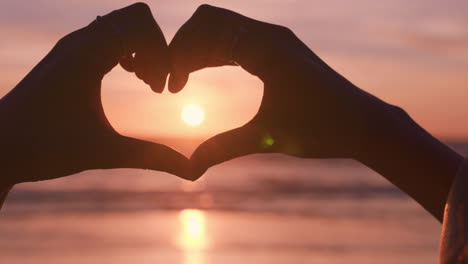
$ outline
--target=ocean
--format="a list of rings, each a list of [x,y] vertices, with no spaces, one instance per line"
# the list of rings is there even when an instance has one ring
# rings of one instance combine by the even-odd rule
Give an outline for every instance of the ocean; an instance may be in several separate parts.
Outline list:
[[[348,263],[392,263],[425,264],[438,263],[438,250],[441,224],[427,213],[420,206],[373,171],[352,160],[317,160],[299,159],[275,154],[250,156],[231,161],[210,169],[203,178],[194,183],[181,180],[168,174],[141,170],[122,169],[103,171],[91,171],[56,180],[21,184],[14,188],[0,214],[0,263],[18,264],[109,263],[181,263],[188,264],[233,263],[317,263],[321,264]],[[449,143],[460,153],[468,156],[468,143]]]

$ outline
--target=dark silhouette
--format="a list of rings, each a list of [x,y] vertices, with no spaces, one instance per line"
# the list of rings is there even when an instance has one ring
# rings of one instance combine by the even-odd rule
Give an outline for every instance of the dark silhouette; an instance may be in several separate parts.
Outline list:
[[[0,139],[3,175],[1,184],[5,196],[9,187],[17,183],[55,178],[91,169],[124,167],[163,170],[187,179],[196,180],[210,167],[234,158],[255,153],[282,153],[303,158],[351,158],[359,161],[378,172],[412,197],[441,222],[451,187],[444,227],[441,257],[442,263],[464,263],[465,250],[464,215],[468,215],[463,188],[468,174],[467,165],[456,175],[463,160],[461,156],[432,136],[412,120],[403,109],[389,104],[361,90],[332,69],[316,55],[287,28],[254,20],[228,10],[205,5],[201,6],[181,28],[168,46],[148,7],[140,3],[112,12],[86,27],[63,38],[46,57],[6,96],[0,101],[0,121],[3,126]],[[191,72],[208,67],[227,65],[238,65],[264,82],[264,96],[258,114],[244,126],[218,135],[201,144],[189,161],[184,156],[165,146],[121,136],[109,125],[103,112],[100,99],[100,80],[119,62],[126,70],[134,72],[157,92],[161,92],[170,71],[169,90],[176,93],[183,88]]]
[[[144,4],[136,4],[113,12],[87,26],[62,38],[42,61],[9,93],[0,100],[0,122],[2,126],[0,147],[3,175],[1,184],[4,188],[18,183],[56,178],[92,169],[122,168],[122,167],[160,170],[188,178],[189,160],[169,147],[119,135],[110,125],[104,114],[101,102],[101,82],[104,75],[120,62],[127,70],[135,72],[138,77],[150,85],[155,92],[162,92],[169,69],[169,56],[167,44],[161,31],[154,19],[148,6]]]
[[[386,103],[358,88],[333,70],[317,56],[288,29],[284,27],[256,21],[224,9],[208,6],[201,6],[187,23],[180,29],[169,46],[172,54],[172,68],[169,80],[169,90],[179,91],[187,80],[190,72],[206,67],[230,64],[234,61],[264,82],[264,97],[258,113],[249,123],[240,128],[226,132],[204,142],[193,154],[192,159],[201,170],[233,158],[254,153],[277,152],[305,158],[351,158],[360,161],[378,172],[414,198],[438,219],[442,220],[444,206],[452,180],[463,158],[433,137],[413,121],[402,109]],[[234,51],[229,49],[234,40]],[[264,144],[267,139],[271,144]]]

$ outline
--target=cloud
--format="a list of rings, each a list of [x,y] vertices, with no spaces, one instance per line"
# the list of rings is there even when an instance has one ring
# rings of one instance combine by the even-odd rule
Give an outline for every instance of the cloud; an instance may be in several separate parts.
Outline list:
[[[461,58],[468,59],[468,34],[461,33],[459,34],[448,34],[445,32],[440,32],[434,31],[428,32],[421,31],[417,32],[400,32],[399,37],[400,41],[405,44],[414,49],[426,51],[431,52],[435,52],[444,55]],[[465,28],[468,28],[467,24]]]

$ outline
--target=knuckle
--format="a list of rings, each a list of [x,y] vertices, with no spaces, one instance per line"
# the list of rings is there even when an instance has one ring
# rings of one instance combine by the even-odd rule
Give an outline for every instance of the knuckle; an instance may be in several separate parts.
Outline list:
[[[409,114],[402,108],[398,106],[394,105],[389,105],[389,109],[398,116],[402,118],[406,118],[409,117]]]
[[[71,33],[66,35],[61,38],[57,41],[56,46],[61,47],[65,46],[71,42],[74,38],[74,32]]]
[[[75,31],[73,32],[68,34],[59,39],[56,43],[54,47],[55,50],[62,50],[74,45],[74,43],[76,43],[79,33],[79,31]]]
[[[219,8],[207,4],[203,4],[198,7],[191,17],[178,31],[172,41],[170,46],[173,48],[177,45],[182,44],[180,43],[185,42],[181,40],[192,39],[197,35],[201,33],[206,30],[206,26],[211,22],[216,21],[216,16],[215,16],[218,12]]]
[[[197,9],[196,12],[203,12],[210,11],[214,9],[215,9],[215,7],[208,4],[204,4],[200,5]]]
[[[135,3],[130,6],[129,7],[139,12],[149,12],[151,9],[149,5],[143,2],[138,2],[136,3]]]
[[[142,17],[152,16],[151,9],[148,4],[147,4],[143,2],[137,2],[123,9],[120,10],[125,12],[124,13],[128,14],[128,16],[133,17],[137,17],[135,18]]]
[[[218,8],[215,7],[207,4],[203,4],[199,6],[195,12],[196,15],[203,16],[209,15],[215,12]]]
[[[287,27],[285,26],[278,25],[277,27],[278,31],[282,33],[283,34],[290,36],[294,36],[295,35],[293,31]]]
[[[70,37],[71,36],[67,35],[63,37],[58,40],[55,45],[55,48],[61,48],[67,45],[70,41]]]

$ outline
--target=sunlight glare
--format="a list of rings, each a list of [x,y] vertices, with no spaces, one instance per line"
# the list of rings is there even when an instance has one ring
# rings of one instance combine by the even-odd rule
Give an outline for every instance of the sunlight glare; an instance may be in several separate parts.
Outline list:
[[[183,121],[187,124],[191,126],[195,126],[200,124],[203,122],[204,118],[204,113],[203,109],[199,106],[195,104],[189,104],[182,109],[181,117]]]
[[[179,219],[181,223],[182,227],[182,231],[180,239],[181,246],[186,249],[202,249],[206,247],[205,232],[205,217],[203,212],[199,210],[191,209],[185,209],[179,213]]]
[[[205,228],[206,228],[205,215],[203,211],[194,209],[184,209],[179,214],[180,228],[179,245],[183,250],[183,264],[205,264],[204,250],[207,246]]]

